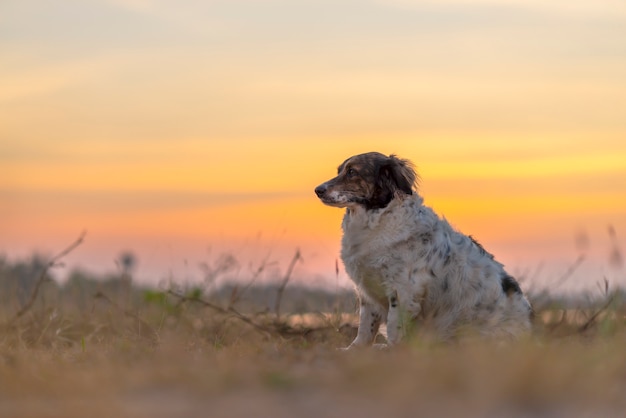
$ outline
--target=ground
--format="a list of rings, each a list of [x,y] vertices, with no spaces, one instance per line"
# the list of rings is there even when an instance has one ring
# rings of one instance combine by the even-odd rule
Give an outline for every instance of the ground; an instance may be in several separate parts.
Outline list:
[[[119,293],[82,293],[83,300],[50,299],[32,306],[19,317],[6,305],[0,328],[0,416],[13,417],[209,417],[304,417],[389,416],[550,417],[621,416],[626,409],[626,358],[623,347],[626,340],[624,305],[611,294],[584,309],[560,309],[548,304],[538,312],[536,332],[530,338],[510,344],[471,340],[445,345],[417,337],[389,350],[368,349],[346,352],[336,350],[350,342],[355,332],[356,316],[352,313],[284,313],[278,317],[270,310],[259,314],[239,310],[224,300],[213,300],[194,290],[185,294],[135,290],[132,299]]]

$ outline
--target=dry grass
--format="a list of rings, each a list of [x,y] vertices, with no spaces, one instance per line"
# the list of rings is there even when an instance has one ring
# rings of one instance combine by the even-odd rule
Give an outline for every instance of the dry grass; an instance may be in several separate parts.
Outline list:
[[[65,293],[49,293],[44,279],[35,286],[39,294],[33,304],[28,294],[23,305],[5,303],[0,309],[0,417],[173,417],[275,417],[362,416],[575,417],[622,416],[626,410],[626,305],[622,293],[611,291],[607,285],[597,301],[576,307],[543,297],[537,305],[537,329],[531,339],[508,345],[475,341],[443,346],[417,337],[391,350],[370,349],[345,353],[335,349],[348,344],[355,334],[356,315],[347,312],[291,314],[284,299],[280,315],[275,307],[257,315],[247,307],[238,287],[228,297],[216,298],[196,290],[155,291],[129,288],[128,283],[84,289],[79,287]]]
[[[438,416],[619,416],[626,408],[626,360],[624,353],[626,330],[623,306],[615,302],[604,309],[600,303],[594,312],[547,310],[540,312],[539,330],[532,339],[508,346],[474,342],[444,347],[416,339],[389,351],[365,350],[346,354],[335,349],[348,343],[354,335],[354,316],[334,314],[287,315],[278,322],[273,314],[240,314],[205,301],[195,294],[184,300],[167,294],[156,304],[153,296],[128,308],[101,293],[82,309],[71,305],[31,309],[15,321],[3,321],[0,337],[0,416],[64,417],[83,416],[210,416],[214,417],[281,416]],[[582,328],[595,314],[595,318],[586,328]]]

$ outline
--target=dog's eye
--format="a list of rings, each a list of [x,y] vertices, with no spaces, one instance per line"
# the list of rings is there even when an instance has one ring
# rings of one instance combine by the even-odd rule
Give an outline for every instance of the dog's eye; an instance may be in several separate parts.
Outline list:
[[[347,176],[351,177],[357,174],[356,170],[352,168],[349,168],[347,171]]]

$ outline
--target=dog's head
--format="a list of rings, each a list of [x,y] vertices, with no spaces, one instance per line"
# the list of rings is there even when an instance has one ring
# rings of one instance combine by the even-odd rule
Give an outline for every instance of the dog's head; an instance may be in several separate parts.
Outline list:
[[[412,194],[417,181],[417,175],[410,161],[398,158],[394,155],[386,156],[376,152],[371,152],[350,157],[338,167],[338,176],[318,186],[314,191],[322,202],[330,206],[341,207],[348,207],[360,205],[368,210],[386,207],[397,193]]]

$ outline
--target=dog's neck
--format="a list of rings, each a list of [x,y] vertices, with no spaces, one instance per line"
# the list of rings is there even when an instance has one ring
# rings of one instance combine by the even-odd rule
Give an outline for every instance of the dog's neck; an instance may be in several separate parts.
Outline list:
[[[386,208],[390,203],[396,199],[402,199],[408,196],[415,194],[415,192],[407,193],[396,188],[393,189],[384,188],[374,193],[374,194],[371,198],[360,202],[367,210],[377,210]]]
[[[423,205],[422,204],[423,200],[415,191],[412,195],[402,194],[402,196],[395,198],[384,208],[373,210],[369,210],[361,205],[352,205],[346,209],[342,222],[342,229],[345,237],[348,236],[352,238],[359,237],[363,240],[369,240],[368,236],[372,231],[384,229],[403,229],[397,224],[404,222],[407,216],[412,217],[411,213],[417,213]]]
[[[410,195],[401,192],[397,192],[392,200],[384,207],[376,209],[369,209],[365,206],[360,204],[354,204],[346,207],[343,223],[344,230],[349,224],[353,225],[360,224],[371,226],[377,224],[380,217],[395,207],[401,206],[406,204],[422,206],[423,204],[423,198],[415,191]]]
[[[346,208],[346,215],[351,216],[362,211],[366,213],[372,214],[385,209],[394,202],[398,201],[399,202],[404,200],[407,198],[417,198],[421,204],[423,200],[414,190],[411,194],[407,194],[401,191],[397,190],[392,194],[390,194],[388,198],[383,201],[374,202],[365,200],[356,202]]]

